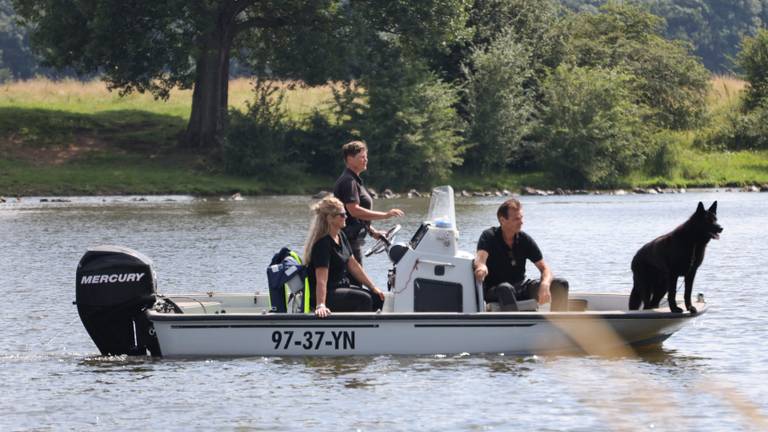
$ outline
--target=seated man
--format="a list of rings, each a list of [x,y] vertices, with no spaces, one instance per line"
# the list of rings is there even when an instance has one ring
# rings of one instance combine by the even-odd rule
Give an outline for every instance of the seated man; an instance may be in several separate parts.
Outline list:
[[[517,310],[516,302],[521,300],[536,299],[540,305],[553,302],[551,310],[567,311],[568,281],[561,279],[553,279],[551,271],[543,259],[541,251],[534,240],[521,229],[523,222],[523,212],[521,203],[516,199],[510,199],[501,204],[497,211],[497,216],[500,226],[487,229],[481,235],[478,243],[475,261],[475,277],[483,283],[485,302],[499,302],[504,310]],[[541,273],[540,280],[525,280],[526,260],[531,260]],[[552,293],[556,294],[553,301]]]

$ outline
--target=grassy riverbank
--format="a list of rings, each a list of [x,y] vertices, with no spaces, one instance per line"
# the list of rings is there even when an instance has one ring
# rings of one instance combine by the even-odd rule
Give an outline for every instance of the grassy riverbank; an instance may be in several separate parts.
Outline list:
[[[108,92],[102,82],[91,82],[34,80],[0,85],[0,195],[149,194],[177,193],[208,194],[239,192],[249,194],[311,192],[332,179],[299,176],[290,182],[273,183],[267,179],[236,177],[221,174],[221,170],[204,157],[177,147],[178,136],[185,128],[191,105],[191,91],[174,90],[168,102],[155,100],[150,95],[134,94],[124,97]],[[305,116],[331,96],[330,88],[289,90],[286,97],[287,109],[295,117]],[[231,82],[230,101],[235,108],[243,108],[252,97],[251,86],[245,79]]]
[[[184,130],[190,109],[191,91],[175,90],[168,101],[156,101],[149,95],[134,94],[123,97],[107,91],[101,82],[91,82],[34,80],[0,85],[0,195],[151,194],[173,193],[222,194],[238,191],[245,194],[284,193],[309,193],[329,188],[336,172],[324,177],[309,176],[298,173],[289,181],[275,181],[269,178],[234,177],[222,174],[220,167],[205,158],[177,147],[178,136]],[[694,149],[692,132],[674,136],[677,165],[664,176],[637,174],[625,180],[625,186],[733,186],[768,183],[768,152],[707,153]],[[458,172],[450,181],[456,189],[478,190],[493,188],[517,189],[522,186],[554,188],[557,182],[541,171],[525,173],[502,173],[487,178]],[[330,87],[289,89],[286,94],[286,109],[293,118],[303,118],[316,107],[323,108],[332,96]],[[733,108],[743,83],[734,79],[718,78],[713,80],[710,110],[714,118]],[[250,84],[245,80],[234,80],[230,87],[230,103],[236,108],[243,108],[252,97]]]

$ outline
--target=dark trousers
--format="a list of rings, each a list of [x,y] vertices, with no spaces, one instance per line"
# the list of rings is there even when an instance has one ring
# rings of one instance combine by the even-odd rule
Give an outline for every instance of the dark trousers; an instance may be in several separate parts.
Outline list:
[[[357,238],[355,239],[349,239],[353,255],[358,262],[362,265],[363,259],[362,248],[365,242],[364,238]]]
[[[349,239],[353,255],[358,262],[362,266],[363,264],[363,259],[362,248],[365,242],[364,238],[359,238],[355,239]],[[357,280],[350,273],[348,276],[352,285],[363,286],[362,282]]]
[[[366,288],[354,285],[347,287],[339,287],[331,290],[328,294],[326,303],[329,309],[333,312],[372,312],[383,308],[383,302],[378,296],[373,294]]]
[[[506,282],[489,288],[484,295],[487,302],[502,302],[510,293],[512,297],[512,301],[525,300],[531,299],[537,300],[540,286],[540,280],[528,280],[514,284]],[[558,278],[554,278],[550,285],[551,298],[552,297],[550,310],[555,311],[568,311],[568,300],[569,284],[567,280]]]

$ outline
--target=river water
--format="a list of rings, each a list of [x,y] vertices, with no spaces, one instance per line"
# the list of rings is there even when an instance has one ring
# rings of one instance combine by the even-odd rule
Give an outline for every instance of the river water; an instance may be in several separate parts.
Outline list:
[[[118,243],[138,250],[153,258],[161,293],[200,291],[248,292],[266,289],[265,268],[273,253],[285,244],[298,249],[304,241],[309,217],[309,197],[249,197],[242,201],[199,200],[188,197],[149,197],[145,202],[129,197],[70,198],[66,203],[41,203],[38,197],[0,205],[0,280],[7,299],[0,318],[1,430],[237,430],[572,430],[576,431],[651,430],[689,431],[768,430],[768,365],[765,338],[768,327],[765,266],[768,255],[768,195],[718,191],[690,192],[683,194],[612,196],[524,197],[525,229],[536,239],[556,276],[568,278],[572,291],[630,292],[632,282],[629,264],[637,247],[683,222],[702,200],[707,206],[717,199],[720,223],[725,227],[721,239],[710,243],[693,292],[704,292],[711,310],[666,341],[661,348],[621,357],[571,356],[440,355],[327,358],[255,358],[169,359],[101,357],[82,326],[73,305],[76,264],[88,246]],[[495,223],[495,211],[502,198],[457,198],[457,219],[461,249],[473,251],[481,230]],[[426,214],[428,199],[376,200],[378,210],[397,206],[406,211],[399,240],[408,240]],[[366,260],[365,266],[380,286],[385,286],[387,259],[381,255]]]

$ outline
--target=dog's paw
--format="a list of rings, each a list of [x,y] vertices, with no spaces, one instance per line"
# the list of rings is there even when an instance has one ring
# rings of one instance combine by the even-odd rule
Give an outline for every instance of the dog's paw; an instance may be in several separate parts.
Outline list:
[[[681,313],[683,312],[682,308],[681,308],[677,306],[670,306],[670,308],[671,312],[676,313]]]
[[[698,311],[697,310],[695,307],[692,306],[688,308],[688,310],[692,315],[697,314]]]

